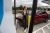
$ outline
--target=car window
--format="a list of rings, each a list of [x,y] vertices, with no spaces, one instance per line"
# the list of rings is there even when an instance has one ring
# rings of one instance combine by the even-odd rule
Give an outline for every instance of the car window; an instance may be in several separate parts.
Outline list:
[[[41,13],[41,11],[39,11],[35,14],[40,15]]]

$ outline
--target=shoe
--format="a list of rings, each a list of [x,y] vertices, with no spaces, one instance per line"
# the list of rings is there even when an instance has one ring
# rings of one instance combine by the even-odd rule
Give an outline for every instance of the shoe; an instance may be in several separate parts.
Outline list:
[[[26,32],[26,29],[23,31]]]

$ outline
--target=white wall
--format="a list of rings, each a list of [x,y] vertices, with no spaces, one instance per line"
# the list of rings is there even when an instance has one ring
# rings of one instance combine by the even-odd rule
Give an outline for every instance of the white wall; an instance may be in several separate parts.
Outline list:
[[[14,18],[12,17],[14,17],[12,13],[12,0],[4,0],[4,14],[1,26],[1,33],[16,33],[16,31],[14,23]]]

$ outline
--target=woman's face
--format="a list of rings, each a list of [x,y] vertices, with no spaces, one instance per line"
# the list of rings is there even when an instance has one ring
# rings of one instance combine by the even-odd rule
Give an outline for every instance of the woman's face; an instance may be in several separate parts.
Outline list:
[[[25,5],[24,10],[27,10],[27,7]]]

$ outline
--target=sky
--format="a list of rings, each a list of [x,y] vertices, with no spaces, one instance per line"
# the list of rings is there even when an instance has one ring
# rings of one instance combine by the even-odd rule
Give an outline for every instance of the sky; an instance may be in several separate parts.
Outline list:
[[[23,5],[30,7],[32,7],[32,1],[34,0],[16,0],[16,7],[18,7],[18,6],[22,5],[25,6]],[[42,0],[38,0],[38,5],[36,6],[46,6],[49,5],[40,1],[44,1]],[[14,0],[12,0],[12,7],[14,4],[14,2],[13,4]]]

